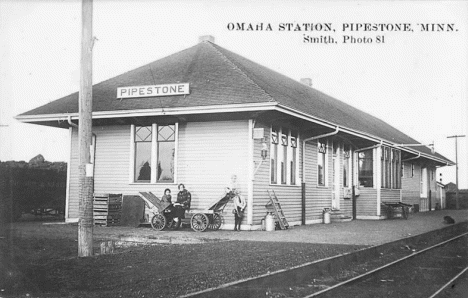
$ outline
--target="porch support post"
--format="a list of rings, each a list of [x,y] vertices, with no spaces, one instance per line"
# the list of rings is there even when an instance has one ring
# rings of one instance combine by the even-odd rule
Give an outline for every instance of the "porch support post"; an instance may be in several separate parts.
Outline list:
[[[374,184],[376,188],[377,192],[377,196],[376,200],[377,208],[376,213],[380,218],[381,212],[381,178],[382,180],[381,173],[381,146],[374,148],[376,154],[374,154],[375,158],[374,157],[375,162],[376,160],[374,168],[376,173],[375,173],[374,177],[377,178],[374,180],[376,180]]]
[[[247,151],[248,157],[248,179],[247,184],[248,182],[247,197],[247,223],[251,231],[253,223],[253,193],[254,173],[255,169],[254,158],[254,150],[253,127],[253,120],[249,118],[248,125],[248,153]]]
[[[301,184],[301,202],[302,208],[301,225],[305,225],[306,223],[306,193],[305,184],[303,181]]]
[[[72,150],[75,150],[72,146],[73,128],[71,125],[69,128],[69,150],[67,166],[67,171],[66,190],[66,194],[65,215],[65,221],[66,223],[69,219],[69,212],[70,192],[70,178],[71,170]]]

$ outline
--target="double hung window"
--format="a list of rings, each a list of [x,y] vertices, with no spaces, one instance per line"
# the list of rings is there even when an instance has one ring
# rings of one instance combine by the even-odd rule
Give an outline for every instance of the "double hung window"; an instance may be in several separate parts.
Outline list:
[[[292,130],[282,127],[276,126],[272,126],[271,131],[270,158],[270,184],[297,185],[298,167],[298,159],[297,146],[299,141],[299,137],[297,131]]]
[[[176,146],[177,124],[162,125],[156,124],[148,126],[140,126],[132,125],[133,146],[132,151],[133,157],[132,161],[133,165],[133,175],[132,182],[145,183],[173,183],[175,180],[175,164]]]
[[[397,189],[401,188],[401,176],[402,176],[401,172],[402,168],[401,163],[401,150],[391,149],[390,147],[382,146],[381,149],[381,187],[391,189],[389,188]]]
[[[326,184],[327,162],[326,153],[327,155],[327,149],[326,140],[319,140],[317,143],[317,172],[318,178],[317,182],[318,186],[325,186]]]
[[[343,153],[343,187],[349,187],[350,185],[350,150],[349,146],[345,146]]]
[[[365,187],[373,187],[373,173],[374,175],[373,166],[373,149],[367,149],[369,150],[360,151],[358,154],[358,175],[359,185]]]

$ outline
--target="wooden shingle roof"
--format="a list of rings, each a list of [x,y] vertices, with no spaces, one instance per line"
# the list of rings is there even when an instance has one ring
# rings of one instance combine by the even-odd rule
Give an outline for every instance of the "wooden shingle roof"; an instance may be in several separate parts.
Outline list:
[[[413,144],[419,142],[381,120],[352,106],[236,54],[210,42],[206,41],[187,49],[97,84],[93,85],[93,112],[115,112],[124,111],[181,108],[202,108],[206,106],[218,106],[268,103],[298,111],[319,120],[366,135],[381,139],[393,144]],[[190,83],[190,94],[183,96],[179,95],[175,96],[135,98],[121,100],[116,98],[117,87],[169,84],[175,83]],[[42,115],[64,116],[78,113],[78,91],[20,115],[16,118],[25,122],[34,122],[26,120]],[[428,147],[411,147],[416,151],[435,157],[449,163],[453,163],[438,153],[433,154]]]

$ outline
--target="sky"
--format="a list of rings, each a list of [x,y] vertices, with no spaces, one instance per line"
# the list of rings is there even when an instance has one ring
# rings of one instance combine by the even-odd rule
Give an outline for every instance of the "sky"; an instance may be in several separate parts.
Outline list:
[[[424,144],[434,143],[436,151],[455,162],[455,140],[446,138],[452,135],[466,135],[468,126],[468,2],[464,1],[274,1],[104,1],[94,0],[93,31],[97,39],[93,51],[93,82],[97,83],[195,45],[201,35],[212,35],[220,46],[294,79],[312,78],[314,88],[376,116]],[[40,153],[49,161],[67,161],[69,152],[68,130],[21,123],[12,117],[77,91],[79,86],[81,27],[81,1],[21,1],[0,0],[0,160],[28,160]],[[405,23],[410,24],[411,31],[345,31],[344,25],[365,23],[391,25]],[[460,188],[468,188],[468,138],[460,138],[458,144]],[[331,26],[332,31],[280,31],[283,23],[303,24],[312,22],[314,28]],[[451,31],[423,32],[421,24],[454,24]],[[440,168],[444,183],[455,182],[455,166]],[[333,38],[337,43],[309,43],[304,41],[307,36],[318,38]],[[257,28],[263,23],[263,30],[238,30],[242,23]],[[354,39],[355,43],[344,43],[344,36]],[[266,30],[268,23],[273,30]]]

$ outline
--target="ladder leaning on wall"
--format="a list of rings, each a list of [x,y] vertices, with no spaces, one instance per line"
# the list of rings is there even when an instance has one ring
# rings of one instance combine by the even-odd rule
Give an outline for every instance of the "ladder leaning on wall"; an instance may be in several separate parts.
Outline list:
[[[268,193],[270,198],[270,202],[266,205],[267,209],[271,209],[268,207],[272,206],[274,208],[272,208],[280,227],[282,230],[290,228],[287,220],[282,209],[278,199],[274,191],[275,190],[267,190]]]

